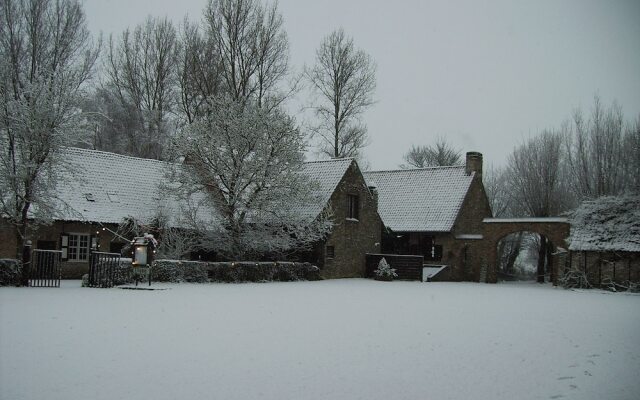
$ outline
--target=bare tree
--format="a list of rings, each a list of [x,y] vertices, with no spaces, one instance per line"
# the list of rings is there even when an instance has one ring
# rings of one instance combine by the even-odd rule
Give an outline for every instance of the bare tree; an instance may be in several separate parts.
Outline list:
[[[77,107],[84,94],[85,83],[90,77],[99,49],[94,46],[87,28],[83,10],[79,2],[70,0],[51,1],[45,0],[22,1],[2,0],[0,6],[0,216],[13,226],[17,245],[15,257],[20,257],[24,241],[28,238],[30,224],[45,221],[53,217],[56,211],[50,207],[55,196],[55,178],[64,165],[59,156],[59,149],[66,143],[80,140],[84,130],[84,117]]]
[[[627,126],[625,131],[623,149],[624,147],[624,156],[625,160],[624,165],[624,180],[625,184],[624,190],[633,193],[640,194],[640,114],[635,121]]]
[[[488,200],[494,217],[505,217],[512,216],[512,204],[507,179],[507,174],[504,168],[500,168],[491,166],[483,172],[483,183]]]
[[[418,146],[412,145],[411,149],[404,155],[405,164],[401,165],[401,168],[419,168],[441,166],[448,166],[461,165],[462,161],[462,155],[460,150],[454,148],[448,143],[444,137],[439,137],[433,146]]]
[[[562,145],[565,139],[563,133],[551,131],[543,131],[540,135],[531,139],[514,150],[509,159],[507,169],[511,200],[517,204],[520,210],[530,217],[546,217],[555,216],[571,207],[573,203],[573,199],[568,189],[567,175],[565,171],[564,162],[565,155]],[[538,265],[538,280],[543,283],[546,263],[551,249],[546,238],[541,235]]]
[[[117,40],[110,38],[106,64],[107,81],[104,87],[113,92],[123,109],[135,112],[135,116],[139,121],[138,125],[140,129],[126,132],[128,144],[127,153],[139,157],[160,159],[166,142],[173,128],[172,114],[176,111],[177,67],[179,48],[176,29],[167,18],[161,19],[149,17],[146,22],[135,27],[133,31],[125,30]]]
[[[277,3],[267,7],[255,0],[211,0],[204,12],[208,38],[207,44],[218,56],[211,61],[219,64],[219,70],[225,93],[235,100],[245,100],[251,98],[261,107],[267,103],[271,106],[282,101],[282,93],[279,93],[279,85],[288,72],[289,50],[288,38],[283,28],[283,19],[277,8]]]
[[[315,94],[319,96],[318,103],[313,107],[319,120],[313,131],[319,135],[321,142],[320,149],[322,153],[334,158],[351,157],[359,157],[362,148],[368,144],[367,128],[361,120],[361,115],[374,103],[373,96],[376,85],[376,66],[371,57],[362,50],[356,48],[351,38],[347,37],[342,28],[325,37],[316,53],[316,66],[307,70],[305,74]]]
[[[185,19],[182,29],[181,39],[182,49],[178,65],[178,75],[180,98],[180,108],[186,124],[191,124],[197,119],[203,116],[208,107],[207,101],[220,95],[223,91],[223,78],[222,74],[223,68],[222,58],[214,40],[208,35],[203,35],[199,26]]]
[[[580,110],[574,111],[572,127],[566,128],[572,132],[567,137],[568,141],[567,160],[572,179],[573,188],[581,198],[594,198],[606,195],[613,195],[622,193],[627,186],[627,176],[625,176],[625,167],[628,163],[625,159],[624,138],[624,118],[621,107],[615,101],[607,110],[602,104],[600,99],[596,94],[590,118],[586,120]]]
[[[515,274],[515,263],[522,249],[525,232],[517,232],[506,236],[499,241],[497,250],[498,258],[498,267],[505,275],[513,277]]]
[[[304,156],[304,139],[291,118],[278,109],[269,110],[258,105],[256,101],[242,102],[227,97],[210,101],[212,109],[202,118],[193,123],[176,139],[175,154],[185,158],[179,181],[184,182],[183,188],[187,194],[199,191],[205,193],[207,202],[217,213],[223,230],[215,233],[215,242],[210,246],[226,255],[239,259],[264,251],[299,247],[321,238],[331,228],[327,220],[305,221],[306,216],[297,212],[294,206],[317,201],[310,190],[311,185],[300,173]],[[194,218],[194,228],[206,235],[206,229]]]

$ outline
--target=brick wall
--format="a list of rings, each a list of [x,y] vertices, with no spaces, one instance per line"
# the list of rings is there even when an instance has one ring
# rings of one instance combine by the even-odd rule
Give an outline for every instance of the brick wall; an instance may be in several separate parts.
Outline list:
[[[463,240],[455,239],[455,235],[470,234],[481,235],[483,231],[483,219],[491,217],[492,213],[481,179],[481,175],[476,175],[473,179],[451,233],[447,238],[447,245],[449,250],[444,250],[447,257],[444,263],[450,266],[451,280],[479,281],[482,265],[486,263],[484,255],[484,241],[467,239]]]
[[[326,278],[365,277],[365,253],[376,253],[380,251],[382,223],[377,211],[374,198],[370,192],[355,161],[350,167],[332,195],[329,202],[332,208],[334,217],[334,226],[332,232],[320,249],[322,255],[321,270],[321,277]],[[356,221],[348,219],[348,195],[357,195],[359,199],[359,217]],[[327,258],[327,246],[332,246],[334,250],[334,258]]]
[[[99,225],[79,222],[67,222],[57,221],[49,225],[40,226],[38,229],[31,232],[30,237],[34,249],[40,248],[38,241],[48,241],[54,243],[54,249],[59,250],[61,246],[60,239],[62,233],[71,233],[97,236],[101,251],[109,251],[111,242],[115,236],[107,231],[103,231]],[[15,241],[11,227],[4,223],[0,228],[0,258],[15,258]],[[62,263],[62,277],[65,279],[79,279],[84,274],[88,272],[88,261],[68,261]],[[116,230],[117,225],[111,224],[105,225],[112,230]]]
[[[524,231],[536,233],[544,235],[551,243],[553,253],[560,247],[566,248],[566,239],[569,235],[570,229],[569,223],[565,222],[492,222],[483,224],[483,235],[484,239],[483,260],[486,260],[486,264],[488,268],[487,281],[493,283],[497,282],[497,244],[501,239],[510,234]],[[554,268],[552,271],[552,278],[557,284],[557,272]],[[559,267],[555,264],[551,265],[556,268]]]
[[[16,259],[16,244],[14,232],[13,227],[7,223],[4,219],[0,219],[0,258],[5,258]]]

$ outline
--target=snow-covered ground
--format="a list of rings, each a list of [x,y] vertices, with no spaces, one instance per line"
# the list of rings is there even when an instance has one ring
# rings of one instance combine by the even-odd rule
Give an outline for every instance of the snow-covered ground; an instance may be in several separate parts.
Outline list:
[[[577,292],[533,284],[497,284],[395,282],[389,283],[355,279],[312,282],[254,284],[192,284],[166,285],[169,290],[153,291],[81,288],[78,281],[63,282],[63,288],[0,288],[0,399],[12,399],[494,399],[640,399],[640,296],[589,291]]]

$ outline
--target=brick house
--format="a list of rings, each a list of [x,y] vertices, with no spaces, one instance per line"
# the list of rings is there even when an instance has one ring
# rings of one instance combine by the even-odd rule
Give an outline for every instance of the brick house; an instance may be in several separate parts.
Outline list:
[[[365,253],[379,252],[383,225],[377,210],[377,198],[367,185],[364,177],[355,160],[351,159],[331,159],[333,160],[311,162],[305,163],[303,172],[313,180],[320,183],[322,193],[327,196],[326,207],[330,207],[333,214],[334,226],[332,232],[324,242],[318,244],[309,257],[309,261],[313,262],[321,268],[322,278],[363,277],[365,273]]]
[[[462,166],[440,167],[365,172],[365,178],[369,186],[376,188],[378,196],[378,210],[386,229],[382,239],[382,253],[424,255],[425,264],[438,266],[443,265],[447,266],[437,278],[441,280],[467,280],[478,281],[480,277],[483,251],[483,219],[493,216],[482,182],[482,154],[470,151],[466,156],[466,163]]]
[[[640,196],[625,195],[618,197],[602,197],[598,199],[583,202],[570,216],[571,232],[568,240],[569,246],[565,267],[584,272],[592,285],[598,285],[611,281],[621,285],[630,282],[640,283]]]
[[[107,152],[75,148],[65,148],[63,157],[70,167],[68,173],[62,174],[57,192],[57,202],[61,211],[52,224],[41,227],[30,236],[35,249],[62,249],[62,269],[64,278],[78,278],[88,271],[89,250],[96,245],[101,251],[120,252],[126,242],[113,233],[124,218],[150,219],[160,206],[170,219],[169,225],[180,227],[183,210],[180,199],[167,189],[167,173],[173,165],[160,161],[126,156]],[[302,171],[318,186],[324,206],[302,207],[304,212],[313,219],[326,207],[331,207],[334,217],[334,229],[323,243],[319,243],[307,257],[321,268],[323,277],[330,278],[363,276],[365,253],[373,251],[380,242],[381,222],[377,213],[375,199],[367,187],[356,162],[350,158],[306,163]],[[15,241],[12,230],[0,219],[0,258],[15,258]],[[206,205],[200,208],[198,219],[209,225],[217,223],[213,212],[207,212]],[[195,193],[189,201],[202,203],[203,196]],[[161,190],[161,183],[166,186]]]

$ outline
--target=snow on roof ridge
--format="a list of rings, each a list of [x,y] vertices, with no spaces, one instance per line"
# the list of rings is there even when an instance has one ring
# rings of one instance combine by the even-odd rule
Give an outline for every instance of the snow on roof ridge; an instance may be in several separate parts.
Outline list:
[[[333,158],[326,160],[321,160],[305,161],[304,164],[321,163],[329,162],[333,162],[352,161],[356,159],[352,157],[346,157],[344,158]]]
[[[134,156],[120,154],[118,153],[100,150],[80,148],[81,147],[65,146],[62,150],[70,151],[92,153],[101,154],[112,157],[117,157],[138,160],[142,160],[164,164],[171,164],[170,162],[166,161],[149,158],[138,157]]]
[[[420,171],[429,170],[448,169],[461,168],[465,168],[465,166],[463,165],[456,165],[452,166],[438,166],[418,168],[397,169],[389,170],[367,171],[362,173],[366,174],[371,173],[380,173],[397,172]]]

